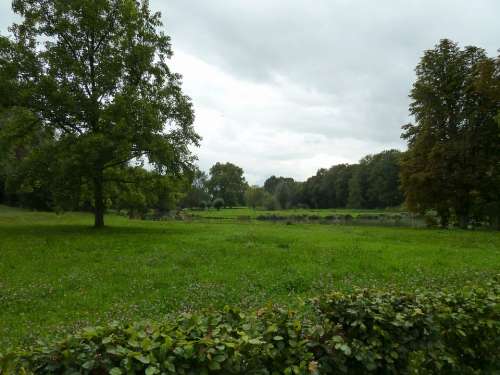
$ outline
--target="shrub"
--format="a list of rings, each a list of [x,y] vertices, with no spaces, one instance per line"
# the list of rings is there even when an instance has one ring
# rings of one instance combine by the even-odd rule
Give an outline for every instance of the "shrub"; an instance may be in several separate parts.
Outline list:
[[[26,373],[50,374],[54,373],[113,374],[137,373],[144,374],[226,374],[249,373],[262,374],[385,373],[439,374],[490,373],[500,370],[500,289],[496,281],[483,289],[475,288],[459,292],[435,292],[413,293],[359,290],[351,294],[331,293],[310,301],[310,307],[301,314],[290,310],[272,306],[249,313],[244,313],[236,309],[226,308],[221,312],[202,315],[185,314],[175,319],[162,322],[124,325],[117,324],[87,329],[63,340],[0,356],[0,365],[6,373]]]
[[[426,227],[430,228],[434,228],[438,227],[439,224],[437,214],[433,211],[427,211],[424,216],[424,219]]]
[[[212,206],[215,208],[219,211],[220,209],[224,207],[224,200],[221,198],[217,198],[213,201]]]
[[[370,220],[377,221],[381,219],[384,219],[384,215],[383,214],[379,215],[375,214],[371,214],[361,213],[362,214],[358,214],[356,218],[358,220]]]
[[[348,223],[352,222],[354,218],[352,215],[348,214],[347,214],[343,216],[344,221]]]
[[[273,210],[278,210],[281,208],[280,204],[278,200],[275,196],[270,194],[266,194],[263,205],[266,210],[275,211]]]

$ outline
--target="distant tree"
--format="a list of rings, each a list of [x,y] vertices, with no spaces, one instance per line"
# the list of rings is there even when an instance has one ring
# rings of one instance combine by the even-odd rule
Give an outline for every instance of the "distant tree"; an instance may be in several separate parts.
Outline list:
[[[222,198],[226,206],[232,207],[244,204],[244,193],[248,185],[247,184],[243,175],[243,169],[231,163],[216,163],[210,170],[210,178],[208,182],[209,190],[213,198]]]
[[[331,181],[333,193],[330,204],[334,208],[339,208],[346,207],[348,199],[349,191],[349,182],[352,176],[353,170],[353,166],[346,164],[342,164],[331,167],[328,172],[329,180]]]
[[[291,189],[290,185],[285,182],[282,182],[276,187],[274,195],[281,209],[288,209],[292,205],[293,197],[293,193]]]
[[[276,195],[266,192],[264,199],[264,203],[263,204],[265,209],[268,210],[274,211],[275,210],[279,210],[281,207]]]
[[[388,150],[371,156],[367,166],[366,195],[366,205],[370,208],[380,208],[400,206],[403,203],[404,197],[400,188],[400,164],[401,152],[397,150]]]
[[[348,183],[349,195],[348,193],[347,207],[352,208],[368,208],[368,199],[367,195],[368,185],[368,171],[369,157],[365,157],[358,164],[353,167],[352,175]]]
[[[185,197],[183,198],[182,202],[182,206],[187,207],[202,207],[202,202],[205,202],[206,207],[206,202],[210,200],[210,196],[208,184],[208,177],[206,173],[198,169],[196,169],[193,175],[191,186],[189,187]]]
[[[389,150],[373,155],[368,155],[361,159],[359,164],[343,164],[335,165],[328,169],[320,168],[315,175],[307,179],[304,183],[299,185],[296,194],[295,206],[304,205],[316,208],[342,208],[346,207],[357,208],[382,208],[400,205],[403,199],[399,186],[399,164],[400,152],[396,150]]]
[[[287,184],[291,184],[295,183],[293,178],[281,177],[277,177],[273,175],[273,176],[269,177],[264,183],[264,190],[271,194],[273,194],[276,192],[276,188],[281,184],[283,183]]]
[[[325,205],[325,196],[323,187],[326,185],[322,183],[327,170],[323,168],[317,171],[316,175],[310,177],[304,182],[302,190],[302,203],[307,205],[313,208],[319,208]]]
[[[262,207],[264,205],[264,201],[266,193],[266,192],[263,188],[256,186],[251,186],[246,189],[245,194],[245,202],[247,206],[252,208],[254,209],[258,207]]]
[[[225,203],[223,198],[217,198],[212,202],[212,206],[218,210],[216,211],[218,211],[225,206]]]
[[[11,93],[12,101],[4,100],[0,108],[0,129],[3,139],[22,140],[40,138],[36,148],[24,147],[28,153],[19,160],[26,164],[17,171],[25,171],[25,179],[19,184],[35,186],[42,181],[50,186],[51,191],[67,191],[72,200],[80,185],[92,192],[96,228],[103,226],[107,187],[120,169],[125,169],[131,161],[147,160],[158,176],[181,174],[192,169],[193,158],[189,150],[189,145],[198,143],[199,138],[192,126],[194,117],[191,102],[181,91],[181,77],[170,70],[166,61],[172,54],[170,39],[160,30],[162,26],[159,13],[151,13],[147,1],[113,0],[79,1],[13,0],[13,10],[22,18],[21,23],[12,25],[13,40],[2,38],[0,45],[0,77],[8,79],[2,81],[2,89]],[[15,153],[15,145],[8,149]]]
[[[417,78],[410,95],[411,99],[410,112],[415,118],[415,124],[404,125],[402,137],[408,141],[408,150],[402,158],[402,166],[401,177],[407,205],[413,211],[424,212],[429,209],[436,209],[444,226],[451,214],[455,215],[459,220],[460,227],[466,227],[481,187],[494,186],[493,177],[494,166],[498,159],[498,126],[494,119],[499,110],[500,102],[484,92],[490,90],[489,84],[483,87],[478,87],[479,68],[485,64],[495,65],[482,49],[474,47],[459,48],[454,42],[444,39],[434,49],[426,51],[416,69]]]

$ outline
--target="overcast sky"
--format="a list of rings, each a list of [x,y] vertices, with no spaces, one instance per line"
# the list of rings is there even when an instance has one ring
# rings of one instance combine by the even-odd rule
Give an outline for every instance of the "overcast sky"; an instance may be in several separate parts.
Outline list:
[[[404,149],[405,145],[400,138],[401,126],[408,121],[408,94],[414,79],[414,68],[425,49],[432,48],[441,38],[450,38],[462,45],[475,45],[485,48],[492,57],[500,46],[500,0],[280,0],[150,0],[151,8],[162,12],[167,33],[171,35],[174,51],[173,68],[184,76],[184,90],[193,100],[196,116],[195,128],[203,138],[201,148],[195,149],[201,169],[207,170],[217,161],[234,163],[242,167],[249,182],[261,184],[271,174],[293,177],[302,180],[314,174],[318,168],[340,163],[355,163],[364,155],[392,148]],[[9,0],[0,0],[0,29],[3,34],[14,19]]]

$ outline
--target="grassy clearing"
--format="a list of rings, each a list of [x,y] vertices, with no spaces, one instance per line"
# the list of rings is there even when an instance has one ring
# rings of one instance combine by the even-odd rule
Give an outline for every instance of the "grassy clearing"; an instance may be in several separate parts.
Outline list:
[[[107,216],[107,228],[98,232],[91,228],[92,218],[89,214],[56,214],[27,212],[0,207],[0,347],[29,342],[40,335],[57,334],[90,324],[95,325],[112,319],[121,320],[151,318],[158,319],[169,313],[220,307],[227,304],[251,307],[273,302],[295,304],[300,299],[333,289],[350,290],[355,286],[416,288],[425,287],[462,287],[465,282],[482,283],[500,270],[500,233],[432,230],[404,228],[365,227],[300,224],[290,225],[257,222],[219,221],[167,222],[133,221],[117,216]]]
[[[206,218],[233,219],[244,217],[255,218],[260,215],[276,215],[280,216],[303,215],[315,215],[321,217],[338,214],[346,215],[348,214],[354,217],[360,214],[380,214],[397,213],[397,211],[350,209],[300,209],[278,210],[273,211],[261,209],[254,209],[243,207],[239,207],[237,208],[227,208],[219,210],[212,208],[208,210],[186,210],[186,212],[197,217]]]

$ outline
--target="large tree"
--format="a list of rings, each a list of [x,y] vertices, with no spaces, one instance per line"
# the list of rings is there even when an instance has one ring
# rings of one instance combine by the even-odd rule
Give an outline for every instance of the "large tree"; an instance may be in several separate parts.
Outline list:
[[[225,206],[231,207],[244,204],[244,193],[248,186],[248,185],[243,175],[243,169],[231,163],[220,163],[218,162],[210,168],[210,178],[208,182],[209,189],[213,198],[222,198]]]
[[[441,217],[442,224],[446,225],[449,217],[453,215],[457,217],[461,226],[466,227],[477,197],[486,186],[491,186],[494,175],[492,166],[498,163],[498,128],[495,117],[499,109],[500,102],[485,94],[489,87],[479,86],[480,67],[494,62],[486,56],[484,49],[473,47],[459,48],[454,42],[444,39],[434,49],[426,51],[416,69],[417,78],[410,95],[411,100],[410,111],[415,119],[415,123],[404,126],[402,137],[408,141],[409,148],[402,160],[402,185],[405,192],[407,205],[411,210],[423,212],[428,209],[435,209]]]
[[[170,70],[166,62],[172,55],[170,38],[161,31],[161,13],[152,13],[146,0],[13,0],[13,10],[21,17],[21,22],[10,27],[13,35],[9,40],[3,37],[0,46],[0,76],[10,78],[2,83],[12,94],[13,100],[1,102],[0,129],[2,139],[37,139],[36,148],[21,148],[29,153],[22,158],[30,165],[26,174],[31,180],[46,179],[54,190],[76,191],[78,186],[86,185],[92,192],[96,228],[104,225],[104,218],[106,186],[120,175],[119,168],[127,168],[131,162],[146,162],[159,175],[177,175],[191,169],[193,158],[188,147],[200,141],[192,126],[194,118],[191,102],[181,91],[181,77]],[[19,144],[10,151],[20,149]]]
[[[490,125],[482,127],[483,133],[481,137],[487,139],[481,143],[481,151],[483,167],[485,173],[480,181],[479,192],[476,197],[474,208],[476,216],[488,218],[492,226],[500,230],[500,55],[494,59],[488,59],[479,64],[475,72],[476,73],[474,81],[473,89],[481,99],[478,106],[481,110],[475,113],[483,118]],[[495,120],[497,124],[496,129],[494,124]]]

